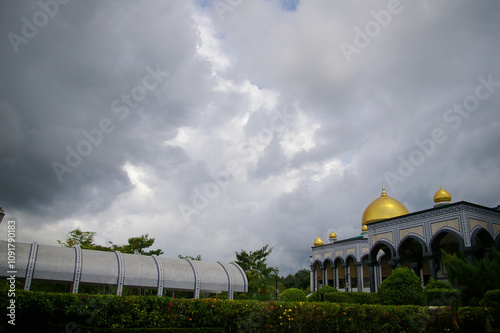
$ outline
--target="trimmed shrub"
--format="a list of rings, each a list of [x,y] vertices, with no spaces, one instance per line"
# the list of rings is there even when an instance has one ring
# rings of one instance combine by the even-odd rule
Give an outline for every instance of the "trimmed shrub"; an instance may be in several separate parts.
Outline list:
[[[498,328],[500,325],[500,289],[496,289],[494,290],[490,290],[486,292],[484,297],[480,302],[482,306],[486,307],[488,316],[491,322],[492,326]]]
[[[358,292],[339,292],[337,293],[331,293],[325,294],[325,300],[329,302],[338,303],[363,304],[379,304],[378,296],[376,293]]]
[[[320,290],[315,292],[311,294],[307,297],[307,300],[311,302],[316,302],[321,301],[321,294],[335,293],[339,293],[339,292],[335,287],[327,285],[324,285]]]
[[[482,305],[488,307],[494,307],[498,309],[500,309],[500,289],[496,289],[494,290],[490,290],[486,292],[482,301]]]
[[[427,305],[432,306],[460,306],[461,302],[461,290],[457,289],[426,289],[424,292],[427,301]]]
[[[400,305],[424,305],[426,301],[420,279],[414,274],[412,270],[406,267],[401,267],[394,270],[391,275],[382,282],[378,290],[379,301],[383,304]]]
[[[289,288],[284,291],[284,292],[279,294],[279,301],[298,302],[303,302],[307,300],[305,292],[303,290],[296,288]]]
[[[469,332],[485,332],[486,312],[484,308],[476,307],[465,307],[460,309],[458,313],[459,315],[459,323],[460,329]]]
[[[431,278],[425,287],[425,291],[433,289],[452,289],[452,285],[447,281],[439,280],[435,280],[432,278]]]

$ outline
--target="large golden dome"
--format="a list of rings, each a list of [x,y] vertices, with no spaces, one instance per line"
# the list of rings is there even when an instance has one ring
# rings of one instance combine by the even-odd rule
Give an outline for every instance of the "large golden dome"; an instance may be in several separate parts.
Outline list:
[[[440,186],[440,189],[435,193],[434,197],[434,201],[435,203],[442,202],[450,202],[451,200],[452,199],[450,194]]]
[[[365,210],[362,216],[362,225],[381,220],[395,217],[408,214],[409,213],[406,207],[398,201],[390,197],[386,193],[384,185],[383,187],[381,196],[370,203]]]

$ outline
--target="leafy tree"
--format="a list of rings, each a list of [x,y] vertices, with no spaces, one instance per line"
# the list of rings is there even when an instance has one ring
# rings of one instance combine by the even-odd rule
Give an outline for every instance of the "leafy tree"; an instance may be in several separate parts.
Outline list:
[[[94,239],[97,232],[83,231],[78,227],[67,234],[67,238],[65,242],[58,240],[59,244],[64,247],[72,247],[78,244],[84,249],[98,250],[111,252],[115,251],[119,251],[123,253],[146,255],[160,255],[164,253],[161,249],[146,251],[146,249],[152,246],[155,240],[154,238],[149,238],[148,234],[141,235],[140,237],[133,237],[128,239],[128,244],[120,245],[108,242],[109,246],[96,245]]]
[[[113,244],[113,250],[118,250],[124,253],[136,254],[145,255],[160,255],[164,252],[160,249],[155,250],[145,251],[145,249],[150,248],[154,244],[155,238],[149,238],[148,234],[144,234],[139,237],[133,237],[128,239],[128,244],[120,246]]]
[[[282,279],[283,283],[286,288],[296,288],[304,290],[308,290],[310,286],[310,271],[306,269],[302,269],[297,272],[293,275],[290,274],[286,277]]]
[[[397,305],[423,305],[427,302],[422,287],[420,278],[410,269],[406,267],[400,267],[393,270],[391,275],[384,280],[380,285],[378,292],[379,299],[382,304]]]
[[[235,252],[237,261],[235,261],[246,273],[249,284],[249,294],[253,294],[255,298],[262,299],[271,299],[276,291],[275,289],[277,277],[273,274],[275,268],[268,267],[266,261],[268,255],[272,252],[272,248],[269,248],[269,245],[265,245],[263,248],[255,251],[246,252],[245,250],[241,250],[241,252]]]
[[[487,254],[481,260],[475,259],[471,264],[461,252],[459,257],[455,254],[449,254],[442,250],[442,259],[448,273],[448,280],[457,288],[462,289],[462,300],[464,304],[475,303],[482,299],[487,290],[500,289],[500,259],[500,252],[493,248],[491,254]]]
[[[196,261],[202,261],[202,258],[200,254],[199,253],[196,257],[188,256],[184,256],[179,254],[178,257],[180,259],[190,259]]]
[[[90,249],[95,247],[94,238],[97,232],[82,231],[79,227],[67,233],[67,238],[65,242],[57,241],[61,246],[66,247],[72,247],[77,244],[86,249]]]
[[[267,268],[266,261],[268,255],[272,252],[272,248],[269,248],[269,245],[265,245],[263,248],[255,251],[250,251],[249,253],[242,249],[240,253],[235,252],[237,261],[235,261],[245,272],[254,271],[261,272]]]

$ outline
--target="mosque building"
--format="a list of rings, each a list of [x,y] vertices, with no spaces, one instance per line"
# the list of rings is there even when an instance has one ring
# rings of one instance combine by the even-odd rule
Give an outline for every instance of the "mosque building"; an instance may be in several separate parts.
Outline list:
[[[387,195],[383,186],[381,195],[367,206],[362,216],[361,235],[339,241],[335,232],[330,232],[328,244],[318,237],[314,242],[310,259],[311,275],[311,293],[326,285],[333,286],[341,291],[376,292],[381,282],[392,273],[392,269],[403,266],[411,268],[425,284],[431,279],[447,279],[447,273],[441,259],[441,250],[451,253],[464,252],[469,262],[473,262],[474,258],[480,258],[494,247],[500,251],[500,206],[491,208],[464,201],[452,203],[451,195],[441,187],[434,195],[434,204],[432,208],[410,213],[402,203]]]

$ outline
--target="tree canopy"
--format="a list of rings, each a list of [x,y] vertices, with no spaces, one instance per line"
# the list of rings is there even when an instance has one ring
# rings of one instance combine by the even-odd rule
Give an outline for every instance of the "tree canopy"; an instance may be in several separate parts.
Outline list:
[[[190,259],[196,261],[202,261],[202,258],[200,254],[199,254],[195,257],[187,255],[188,256],[186,256],[179,254],[178,257],[180,259]]]
[[[302,269],[302,270],[297,271],[294,275],[290,274],[287,277],[283,278],[283,283],[286,287],[287,288],[296,288],[304,290],[304,289],[308,290],[310,286],[310,271],[306,269]]]
[[[491,253],[487,253],[481,260],[475,258],[472,264],[466,258],[463,252],[458,256],[455,254],[449,254],[442,250],[443,262],[447,270],[449,281],[457,288],[462,289],[462,300],[465,304],[469,304],[473,299],[480,300],[488,290],[500,289],[500,252],[493,248]]]
[[[148,234],[141,235],[140,237],[133,237],[128,239],[128,244],[120,245],[108,242],[109,246],[104,246],[96,244],[94,239],[96,235],[96,232],[88,231],[82,231],[79,227],[67,233],[67,240],[63,242],[58,239],[58,243],[62,246],[67,247],[72,247],[78,244],[81,248],[86,249],[106,251],[110,252],[117,251],[130,254],[151,255],[160,255],[164,253],[161,249],[145,251],[154,244],[155,238],[149,238]]]
[[[263,248],[255,251],[246,252],[245,250],[241,250],[241,252],[235,252],[237,260],[235,262],[246,272],[250,272],[254,271],[255,272],[262,273],[266,272],[268,268],[266,263],[267,257],[272,251],[272,248],[269,248],[269,245],[265,245]]]
[[[266,261],[268,255],[272,252],[272,248],[269,248],[269,245],[265,245],[264,247],[258,250],[248,252],[244,250],[240,252],[235,252],[237,261],[235,261],[246,273],[249,283],[249,295],[255,298],[262,299],[271,299],[275,297],[278,291],[276,285],[282,290],[285,289],[277,275],[277,273],[273,267],[268,267]]]

